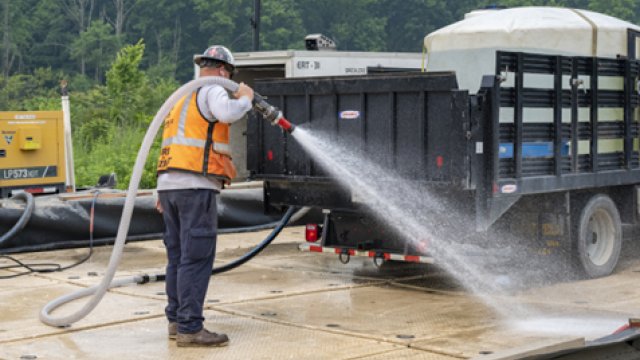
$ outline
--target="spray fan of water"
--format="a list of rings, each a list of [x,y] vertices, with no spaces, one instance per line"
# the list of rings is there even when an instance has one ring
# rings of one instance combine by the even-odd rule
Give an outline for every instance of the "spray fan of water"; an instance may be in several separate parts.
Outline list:
[[[532,263],[540,260],[532,257],[525,246],[520,246],[515,240],[501,246],[498,257],[508,261],[496,261],[497,254],[495,249],[485,249],[473,244],[469,230],[474,221],[459,212],[457,205],[450,202],[441,193],[394,175],[392,170],[371,161],[371,154],[361,152],[355,142],[340,141],[333,135],[309,131],[299,126],[292,135],[316,163],[343,187],[351,190],[353,198],[357,198],[377,220],[390,228],[407,242],[428,239],[428,254],[465,288],[517,330],[538,333],[551,332],[588,337],[605,336],[626,320],[626,316],[600,317],[595,322],[592,317],[547,317],[544,311],[522,304],[509,295],[516,288],[527,288],[533,279],[528,269],[546,267],[544,263]]]

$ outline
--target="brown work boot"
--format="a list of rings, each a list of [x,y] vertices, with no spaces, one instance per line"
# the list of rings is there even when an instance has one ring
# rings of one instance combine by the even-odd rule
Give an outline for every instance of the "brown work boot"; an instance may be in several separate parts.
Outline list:
[[[168,327],[168,336],[170,340],[175,340],[177,336],[177,322],[169,322]]]
[[[196,333],[191,334],[178,332],[176,340],[177,346],[182,347],[219,347],[228,345],[229,340],[226,334],[219,334],[211,332],[203,328],[203,329]]]

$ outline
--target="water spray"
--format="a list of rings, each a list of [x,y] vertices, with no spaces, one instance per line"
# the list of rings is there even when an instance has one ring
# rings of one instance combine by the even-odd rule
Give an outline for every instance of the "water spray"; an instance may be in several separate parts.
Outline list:
[[[266,102],[264,97],[257,93],[254,93],[254,109],[259,112],[260,112],[263,118],[275,126],[280,126],[285,132],[292,133],[296,127],[284,117],[281,111],[276,107]]]

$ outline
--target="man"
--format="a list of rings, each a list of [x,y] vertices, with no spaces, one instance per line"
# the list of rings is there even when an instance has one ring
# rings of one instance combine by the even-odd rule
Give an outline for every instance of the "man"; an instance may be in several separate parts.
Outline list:
[[[217,230],[216,196],[224,185],[236,176],[236,172],[229,153],[229,125],[240,119],[252,108],[253,90],[242,82],[232,98],[224,88],[218,85],[205,86],[179,100],[165,119],[162,148],[158,164],[158,185],[159,209],[162,213],[165,225],[164,242],[167,250],[166,289],[168,304],[165,311],[169,324],[169,338],[176,339],[178,346],[225,346],[229,342],[227,335],[210,332],[203,327],[203,306],[215,255]],[[196,56],[194,61],[200,68],[200,77],[215,76],[230,78],[235,71],[233,55],[224,46],[211,46],[201,55]]]

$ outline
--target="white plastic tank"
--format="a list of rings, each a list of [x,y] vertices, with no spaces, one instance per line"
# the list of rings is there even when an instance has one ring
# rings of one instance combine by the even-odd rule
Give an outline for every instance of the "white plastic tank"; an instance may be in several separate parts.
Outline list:
[[[498,50],[577,56],[593,56],[614,58],[619,55],[628,56],[628,29],[640,31],[640,27],[631,23],[599,13],[583,10],[552,7],[521,7],[470,12],[465,19],[428,34],[423,41],[428,53],[427,71],[456,71],[459,88],[477,93],[483,75],[495,74],[495,57]],[[553,121],[552,109],[524,108],[522,121],[540,123]],[[553,75],[525,74],[524,87],[553,88]],[[622,151],[624,145],[622,139],[603,139],[598,142],[598,153]],[[622,121],[623,108],[604,108],[598,110],[599,121]],[[622,90],[622,78],[599,77],[599,88]],[[499,122],[513,122],[514,112],[512,108],[500,108]],[[579,141],[578,154],[589,154],[589,141]],[[579,108],[579,121],[589,121],[589,108]],[[570,109],[563,109],[561,122],[570,123]],[[507,81],[501,86],[514,86],[514,74],[506,73]],[[581,76],[584,89],[590,88],[589,76]],[[562,82],[565,89],[569,88],[569,76],[565,75]],[[640,47],[636,42],[636,52]]]
[[[428,34],[423,41],[428,53],[427,71],[447,71],[452,70],[456,72],[460,88],[475,93],[479,88],[482,75],[495,74],[495,50],[520,51],[564,55],[573,55],[606,57],[627,56],[627,28],[640,31],[640,27],[628,22],[602,14],[585,10],[551,7],[520,7],[513,8],[471,12],[465,19]]]

